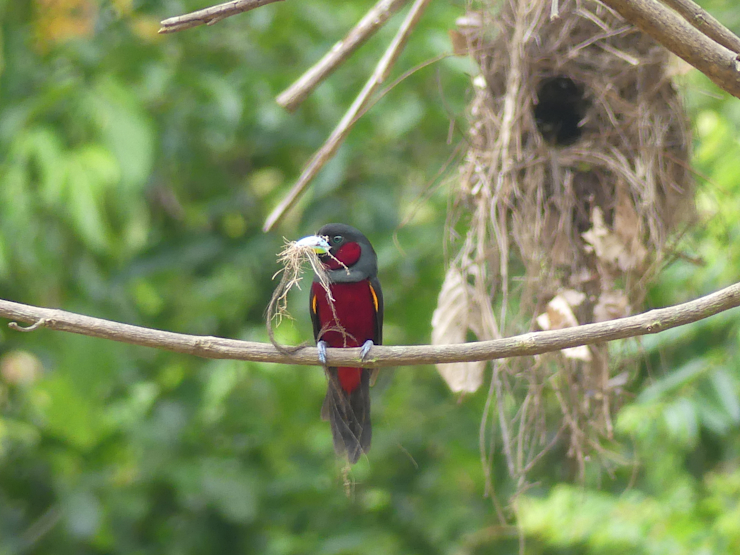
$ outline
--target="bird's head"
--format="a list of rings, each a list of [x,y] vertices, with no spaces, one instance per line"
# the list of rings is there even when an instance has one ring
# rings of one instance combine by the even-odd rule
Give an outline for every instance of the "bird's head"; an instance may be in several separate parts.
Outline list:
[[[319,258],[329,272],[332,282],[338,282],[357,281],[377,276],[377,256],[370,242],[359,230],[345,224],[332,223],[324,226],[313,236],[303,238],[298,243],[306,246],[310,246],[319,254]]]

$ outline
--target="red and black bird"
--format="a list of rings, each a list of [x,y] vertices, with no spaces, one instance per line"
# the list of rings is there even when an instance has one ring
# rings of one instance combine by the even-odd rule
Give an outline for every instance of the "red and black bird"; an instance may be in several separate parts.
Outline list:
[[[316,277],[313,283],[310,295],[310,312],[321,363],[326,363],[326,347],[362,347],[361,355],[364,360],[373,345],[382,345],[383,295],[377,276],[377,256],[370,242],[359,230],[344,224],[327,224],[317,232],[316,237],[325,239],[316,250],[322,263],[328,272],[332,302]],[[370,398],[369,388],[372,370],[365,368],[343,367],[331,367],[327,369],[328,389],[321,413],[323,419],[330,421],[335,451],[339,456],[345,456],[353,465],[363,453],[368,453],[371,443]]]

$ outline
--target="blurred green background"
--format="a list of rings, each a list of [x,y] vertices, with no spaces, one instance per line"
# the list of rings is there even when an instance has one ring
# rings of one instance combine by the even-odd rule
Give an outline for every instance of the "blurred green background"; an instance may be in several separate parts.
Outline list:
[[[485,390],[459,402],[430,366],[385,371],[373,391],[374,449],[350,473],[349,497],[333,453],[329,428],[318,416],[326,385],[320,369],[200,359],[51,331],[20,334],[0,325],[0,555],[38,554],[447,554],[518,553],[523,539],[527,554],[716,554],[740,553],[740,330],[735,311],[642,340],[635,350],[645,368],[617,419],[616,465],[594,460],[583,483],[562,450],[550,454],[533,473],[534,487],[515,500],[521,539],[510,511],[508,525],[500,524],[491,499],[485,498],[478,440]],[[444,272],[443,236],[449,192],[438,176],[463,140],[473,64],[451,57],[422,69],[393,88],[355,128],[348,141],[276,233],[262,234],[261,224],[350,104],[401,19],[397,17],[315,93],[294,116],[275,106],[274,97],[322,55],[373,3],[295,0],[274,4],[223,22],[167,36],[157,36],[158,20],[205,6],[192,0],[0,0],[0,297],[174,331],[265,341],[264,313],[283,236],[296,239],[331,221],[349,222],[367,233],[378,251],[386,302],[386,344],[428,343],[431,316]],[[649,293],[653,307],[689,300],[738,280],[740,227],[740,105],[695,71],[681,78],[694,128],[700,223],[682,242],[682,257],[669,266]],[[447,33],[466,3],[433,3],[394,74],[451,50]],[[280,327],[282,341],[299,342],[311,337],[304,289],[290,298],[296,321]],[[740,9],[734,0],[712,0],[704,7],[740,33]],[[496,490],[505,497],[516,490],[500,464],[494,470]]]

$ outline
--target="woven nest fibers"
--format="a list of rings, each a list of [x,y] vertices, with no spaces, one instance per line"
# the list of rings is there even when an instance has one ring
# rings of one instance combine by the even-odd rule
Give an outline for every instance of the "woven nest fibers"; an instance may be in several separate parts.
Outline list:
[[[550,18],[550,1],[509,2],[487,22],[479,11],[480,27],[465,30],[481,70],[473,108],[472,142],[458,197],[466,207],[484,204],[493,223],[488,234],[498,251],[497,234],[508,233],[530,277],[542,277],[543,264],[572,275],[584,268],[595,269],[593,255],[600,259],[602,273],[628,278],[626,289],[632,302],[641,302],[641,293],[630,291],[636,280],[641,281],[653,260],[662,255],[667,239],[693,212],[693,186],[688,163],[690,141],[685,111],[667,72],[669,56],[666,50],[597,2],[569,0],[561,4],[557,20]],[[590,229],[594,235],[612,234],[602,246],[596,237],[584,236]]]
[[[670,53],[595,0],[563,0],[555,7],[550,0],[509,0],[501,5],[484,4],[458,21],[457,37],[479,63],[480,73],[475,79],[468,153],[462,166],[451,212],[450,243],[455,254],[443,288],[447,299],[455,297],[454,312],[441,294],[433,326],[433,342],[452,342],[471,333],[483,340],[535,329],[555,329],[628,315],[644,301],[645,284],[662,264],[673,238],[685,230],[693,215],[693,184],[689,166],[690,140],[686,115],[669,73]],[[614,380],[620,369],[603,345],[495,365],[493,374],[511,378],[510,387],[503,381],[496,401],[515,407],[530,401],[530,414],[512,413],[509,424],[526,428],[527,448],[547,443],[542,422],[549,403],[559,407],[571,439],[570,453],[583,461],[585,449],[598,434],[611,434],[610,414],[623,379]],[[471,391],[480,386],[484,365],[447,366],[458,391]],[[521,464],[509,467],[528,468],[526,460]]]

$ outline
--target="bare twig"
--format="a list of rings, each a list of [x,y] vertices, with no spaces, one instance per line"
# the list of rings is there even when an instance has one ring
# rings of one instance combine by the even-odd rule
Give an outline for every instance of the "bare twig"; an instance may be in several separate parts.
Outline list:
[[[735,97],[740,98],[740,55],[716,42],[685,20],[676,12],[656,0],[600,0],[606,5],[648,34],[669,50],[702,72],[721,88]]]
[[[15,322],[9,322],[9,328],[21,332],[26,333],[34,331],[46,325],[46,320],[42,318],[37,321],[31,325],[26,327],[22,326]]]
[[[357,119],[358,114],[366,104],[371,96],[386,79],[390,70],[402,51],[418,21],[431,0],[415,0],[410,10],[394,38],[386,50],[371,76],[342,119],[327,140],[312,158],[304,169],[298,180],[288,194],[273,211],[268,217],[263,227],[263,231],[269,231],[281,220],[284,215],[298,200],[312,180],[323,167],[335,154],[346,138]]]
[[[172,17],[161,21],[161,27],[158,32],[161,34],[172,33],[183,30],[202,25],[212,25],[225,18],[258,8],[262,6],[283,0],[234,0],[231,1],[179,16]]]
[[[26,531],[22,533],[20,539],[20,551],[28,551],[50,532],[54,529],[65,513],[62,508],[57,504],[50,507],[38,518],[30,525]]]
[[[676,11],[695,27],[719,44],[736,53],[740,53],[740,38],[731,31],[705,10],[691,0],[661,0],[667,5]]]
[[[360,361],[360,348],[327,348],[327,363],[332,366],[346,365],[372,367],[449,363],[500,359],[521,356],[530,356],[569,348],[656,333],[704,319],[740,305],[740,282],[719,291],[689,302],[620,319],[552,331],[532,332],[508,338],[452,345],[422,346],[374,346],[367,361]],[[214,359],[228,359],[287,364],[319,365],[317,348],[307,347],[291,354],[282,353],[270,344],[212,337],[187,335],[140,327],[53,309],[42,308],[0,299],[0,317],[33,324],[43,320],[46,328]]]
[[[276,101],[279,105],[291,112],[296,110],[321,82],[329,76],[365,42],[384,26],[390,17],[400,9],[407,0],[379,0],[344,38],[338,42],[313,66],[309,69],[293,84],[277,96]]]

